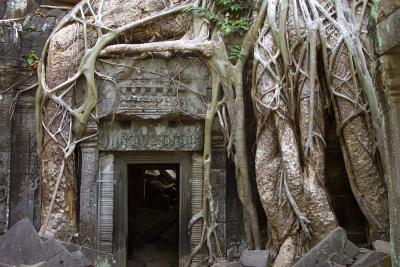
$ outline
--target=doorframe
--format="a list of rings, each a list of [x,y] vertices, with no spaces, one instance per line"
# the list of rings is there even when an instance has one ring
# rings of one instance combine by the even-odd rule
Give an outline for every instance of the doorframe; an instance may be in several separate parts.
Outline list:
[[[115,200],[114,212],[114,253],[117,257],[118,261],[118,266],[125,266],[127,258],[126,254],[128,230],[128,185],[128,165],[133,164],[179,164],[179,254],[179,266],[184,266],[184,260],[190,253],[190,237],[188,233],[188,224],[192,216],[191,201],[191,192],[192,152],[131,152],[127,153],[116,153],[115,158],[115,191],[120,193],[114,195]]]

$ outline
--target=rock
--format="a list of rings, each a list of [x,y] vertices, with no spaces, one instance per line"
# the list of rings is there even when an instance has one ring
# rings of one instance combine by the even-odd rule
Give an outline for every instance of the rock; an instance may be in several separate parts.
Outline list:
[[[400,1],[398,0],[380,0],[379,3],[380,10],[378,20],[380,21],[386,18],[394,12],[400,8]]]
[[[97,266],[103,264],[100,266],[111,266],[114,257],[110,254],[53,239],[48,239],[42,240],[28,219],[23,219],[15,224],[10,230],[0,237],[0,267],[19,266],[41,267],[64,266],[78,267],[81,266]]]
[[[269,262],[269,251],[265,250],[244,250],[240,258],[240,263],[245,267],[264,267],[268,266]]]
[[[22,265],[19,267],[48,267],[48,266],[46,262],[42,262],[32,265]]]
[[[353,243],[349,240],[347,240],[344,250],[344,252],[349,258],[354,259],[356,255],[360,252],[360,248],[358,247]]]
[[[83,267],[87,266],[87,263],[80,257],[75,256],[70,253],[65,249],[64,249],[54,257],[47,262],[47,266],[50,267],[66,266],[67,267]]]
[[[235,257],[235,256],[237,249],[235,248],[230,248],[228,249],[227,250],[227,259],[228,261],[232,261]]]
[[[352,258],[356,253],[357,249],[355,245],[351,243],[347,240],[347,236],[345,230],[339,227],[331,232],[315,246],[308,252],[299,259],[293,266],[296,267],[307,267],[311,266],[315,267],[322,266],[330,266],[325,262],[335,263],[341,265],[348,265],[352,263]]]
[[[241,263],[237,262],[218,262],[211,266],[214,267],[243,267],[243,265]]]
[[[53,17],[58,18],[62,16],[65,16],[66,12],[60,9],[50,9],[47,14],[48,17]]]
[[[400,9],[392,14],[385,20],[381,22],[377,25],[377,44],[378,44],[376,49],[379,54],[382,54],[387,52],[391,49],[395,47],[400,45]]]
[[[227,260],[228,262],[232,262],[236,260],[234,259],[239,259],[241,255],[240,250],[240,248],[236,247],[232,247],[227,250]],[[242,251],[244,250],[243,248]]]
[[[372,246],[376,251],[384,253],[388,255],[390,255],[390,243],[385,241],[379,240],[377,240],[372,243]]]
[[[53,239],[49,239],[43,242],[43,249],[46,262],[47,261],[51,259],[63,251],[67,249],[66,248],[58,242]]]
[[[44,252],[42,246],[42,241],[31,223],[28,219],[23,219],[12,226],[10,230],[6,232],[0,242],[0,258],[3,263],[14,265],[19,265],[23,264],[28,265],[33,265],[37,263],[45,261]]]
[[[346,267],[345,265],[334,263],[336,262],[326,261],[323,263],[322,263],[321,267]]]
[[[373,251],[369,251],[363,255],[356,260],[353,265],[350,266],[355,267],[382,267],[387,267],[391,266],[390,261],[390,257],[386,254],[381,252]]]
[[[28,1],[26,0],[11,0],[7,2],[7,6],[6,10],[5,15],[7,19],[19,18],[23,18],[26,14],[27,4],[28,6]]]
[[[60,244],[66,248],[72,255],[76,255],[83,256],[85,261],[86,259],[88,263],[98,263],[98,265],[101,263],[111,266],[113,261],[113,256],[114,255],[103,252],[85,247],[79,246],[75,244],[65,242],[61,241],[56,241]]]

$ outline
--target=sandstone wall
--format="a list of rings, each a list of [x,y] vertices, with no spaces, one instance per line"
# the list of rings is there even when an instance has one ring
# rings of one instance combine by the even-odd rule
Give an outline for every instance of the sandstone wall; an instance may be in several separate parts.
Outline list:
[[[386,165],[385,170],[389,196],[391,231],[390,230],[392,246],[392,262],[393,266],[400,266],[400,199],[400,0],[381,0],[375,4],[372,15],[372,21],[375,25],[376,52],[378,56],[377,69],[377,75],[379,84],[382,90],[378,92],[381,99],[383,114],[383,134],[386,141],[383,155],[382,156]]]
[[[40,192],[38,166],[34,128],[34,97],[36,88],[22,93],[21,91],[36,82],[36,71],[34,65],[29,65],[29,58],[33,59],[41,57],[43,45],[54,27],[66,12],[65,10],[41,7],[41,5],[66,5],[56,1],[32,0],[0,0],[0,92],[7,91],[0,96],[0,225],[0,232],[4,232],[9,227],[23,218],[28,218],[34,223],[35,227],[39,227],[40,221]]]

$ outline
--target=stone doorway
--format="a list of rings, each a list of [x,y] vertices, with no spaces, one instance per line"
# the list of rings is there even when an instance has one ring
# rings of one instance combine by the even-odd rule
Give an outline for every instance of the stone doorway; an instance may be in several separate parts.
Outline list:
[[[127,249],[127,267],[146,267],[150,266],[169,267],[178,266],[179,258],[178,252],[179,246],[179,164],[129,164],[127,184],[128,190],[128,226]]]
[[[192,152],[131,152],[129,153],[114,153],[115,163],[115,171],[113,175],[115,180],[114,191],[114,218],[113,251],[118,259],[118,266],[183,266],[184,259],[190,252],[190,237],[188,233],[188,223],[192,215],[191,191]],[[170,180],[170,185],[176,189],[176,199],[172,198],[173,192],[168,192],[172,195],[166,204],[168,196],[161,196],[156,191],[161,188],[160,183],[169,184],[166,180]],[[162,260],[162,265],[158,261]],[[172,259],[172,264],[168,265]]]

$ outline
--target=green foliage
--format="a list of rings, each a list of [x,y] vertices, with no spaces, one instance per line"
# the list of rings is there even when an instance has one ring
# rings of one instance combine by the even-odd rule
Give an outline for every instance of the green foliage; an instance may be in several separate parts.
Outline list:
[[[193,12],[197,16],[205,18],[220,29],[222,37],[227,37],[233,35],[235,35],[239,37],[243,37],[250,28],[251,22],[247,15],[248,11],[251,7],[252,1],[247,0],[216,0],[216,10],[212,12],[210,10],[199,7],[190,7],[185,10],[187,12]],[[233,45],[228,48],[228,53],[229,59],[234,61],[243,57],[241,53],[242,45]]]
[[[36,26],[32,24],[30,24],[26,26],[26,31],[29,32],[34,32],[36,30]]]
[[[240,45],[232,45],[232,46],[228,48],[228,59],[230,60],[234,60],[241,59],[245,56],[241,53],[242,47],[241,43]]]
[[[206,9],[199,7],[190,7],[186,9],[186,12],[192,12],[196,15],[200,17],[208,19],[212,23],[220,28],[222,36],[226,37],[232,34],[237,34],[242,37],[250,28],[250,22],[249,18],[245,15],[245,11],[249,9],[251,2],[242,0],[216,0],[216,10],[212,12]]]
[[[249,1],[231,0],[218,0],[216,1],[217,7],[219,7],[222,11],[224,13],[229,12],[238,13],[241,11],[243,11],[248,8],[250,4]]]
[[[38,61],[39,60],[38,56],[37,56],[35,51],[31,50],[26,56],[28,65],[32,65]]]

